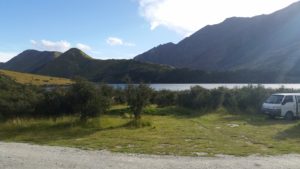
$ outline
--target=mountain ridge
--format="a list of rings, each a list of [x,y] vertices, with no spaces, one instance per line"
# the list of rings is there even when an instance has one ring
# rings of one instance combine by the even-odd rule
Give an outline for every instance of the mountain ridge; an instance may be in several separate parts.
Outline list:
[[[142,82],[149,83],[233,83],[240,82],[244,83],[267,82],[274,82],[273,78],[269,76],[269,72],[259,72],[260,76],[257,76],[258,72],[247,71],[229,72],[207,72],[195,70],[183,69],[179,69],[169,66],[150,63],[146,63],[134,60],[116,60],[112,59],[108,60],[101,60],[92,58],[80,50],[78,49],[70,49],[49,62],[43,66],[30,72],[24,72],[29,73],[56,77],[73,78],[79,76],[94,82],[119,83],[124,83],[124,79],[127,77],[131,78],[132,82],[138,83]]]
[[[285,8],[268,15],[261,15],[253,17],[234,17],[226,19],[221,24],[209,25],[203,28],[176,44],[169,44],[161,45],[135,57],[135,60],[154,63],[169,65],[179,68],[187,68],[208,71],[224,71],[247,70],[282,71],[281,77],[289,73],[291,67],[296,67],[292,64],[300,61],[300,50],[296,47],[300,45],[300,1]]]
[[[2,64],[1,68],[9,70],[12,70],[22,72],[33,72],[38,69],[39,69],[45,65],[49,62],[55,59],[61,55],[61,53],[60,52],[52,51],[41,51],[33,50],[29,49],[31,50],[26,50],[21,53],[7,62],[3,64]]]

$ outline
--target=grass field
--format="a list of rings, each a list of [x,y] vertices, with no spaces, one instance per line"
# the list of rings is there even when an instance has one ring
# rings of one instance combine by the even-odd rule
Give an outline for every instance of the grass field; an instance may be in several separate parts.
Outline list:
[[[15,72],[14,71],[2,70],[0,68],[0,75],[3,75],[9,77],[19,83],[23,84],[42,85],[67,85],[72,84],[72,81],[68,79],[64,78],[60,78],[47,76],[37,75],[25,73]]]
[[[200,112],[174,107],[162,108],[150,107],[146,109],[147,115],[143,115],[143,121],[150,122],[150,126],[142,128],[132,128],[127,125],[131,119],[127,114],[128,110],[123,106],[113,107],[110,113],[91,120],[86,124],[76,123],[76,118],[72,117],[66,117],[59,119],[55,122],[51,120],[16,120],[7,122],[0,124],[0,140],[11,142],[23,142],[39,144],[74,147],[85,149],[101,150],[105,149],[115,152],[173,155],[202,156],[213,156],[217,154],[223,154],[241,156],[254,154],[269,155],[293,153],[300,153],[300,123],[297,121],[289,122],[282,120],[270,120],[262,115],[242,115],[232,114],[223,109],[209,113],[198,113]]]

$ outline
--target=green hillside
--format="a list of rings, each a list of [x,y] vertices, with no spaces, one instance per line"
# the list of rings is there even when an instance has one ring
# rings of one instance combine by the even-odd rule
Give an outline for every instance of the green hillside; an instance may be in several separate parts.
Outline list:
[[[23,84],[42,85],[68,85],[72,83],[72,81],[68,79],[64,78],[60,78],[54,77],[37,75],[25,73],[15,72],[14,71],[2,70],[0,68],[0,76],[6,76],[14,80],[19,83]]]
[[[64,77],[69,78],[79,76],[84,77],[92,81],[101,82],[107,82],[111,83],[116,82],[124,82],[123,80],[126,76],[130,76],[133,81],[140,82],[138,81],[150,82],[157,81],[156,79],[162,74],[168,72],[172,70],[172,68],[168,66],[163,66],[155,64],[143,63],[137,61],[131,60],[100,60],[94,59],[90,57],[78,49],[73,48],[68,51],[64,53],[59,57],[46,65],[42,68],[34,73],[53,76]]]
[[[8,70],[11,70],[21,72],[26,72],[28,73],[33,72],[39,69],[48,63],[60,56],[61,54],[60,52],[42,51],[30,50],[26,50],[10,60],[4,64],[1,68]]]
[[[133,82],[138,83],[142,82],[149,83],[270,83],[279,82],[277,80],[276,72],[247,70],[219,72],[208,72],[199,70],[195,70],[174,68],[170,66],[164,65],[141,62],[136,60],[104,60],[94,59],[78,49],[73,48],[58,56],[49,60],[43,60],[43,65],[36,68],[36,64],[31,64],[35,61],[35,57],[31,57],[37,52],[31,50],[25,51],[27,57],[20,57],[21,54],[4,64],[3,69],[7,69],[7,65],[13,64],[20,65],[15,68],[9,70],[19,71],[28,73],[46,75],[55,77],[72,78],[80,76],[94,82],[117,83],[124,83],[124,79],[129,76]],[[294,82],[298,80],[298,78],[294,79],[290,79]]]

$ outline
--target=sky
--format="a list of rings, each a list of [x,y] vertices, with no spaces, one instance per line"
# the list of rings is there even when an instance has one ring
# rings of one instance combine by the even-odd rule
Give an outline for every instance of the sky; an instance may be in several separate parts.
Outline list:
[[[177,43],[181,40],[207,25],[216,24],[221,22],[227,18],[235,16],[240,17],[249,17],[264,14],[268,14],[285,7],[299,0],[0,0],[0,62],[5,62],[24,50],[29,49],[56,51],[64,52],[73,47],[77,47],[93,57],[99,59],[129,59],[150,49],[158,45],[170,42]]]

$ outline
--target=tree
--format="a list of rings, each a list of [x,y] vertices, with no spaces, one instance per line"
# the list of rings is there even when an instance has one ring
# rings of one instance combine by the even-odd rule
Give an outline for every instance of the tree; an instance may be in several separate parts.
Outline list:
[[[142,84],[137,85],[129,84],[128,83],[126,90],[126,98],[128,105],[132,111],[134,115],[135,120],[136,120],[140,119],[144,108],[148,105],[153,91],[149,86],[150,85]]]
[[[99,116],[101,112],[102,113],[105,112],[109,109],[110,105],[110,98],[104,94],[105,93],[100,91],[102,90],[97,89],[95,85],[85,80],[81,79],[76,79],[76,83],[72,86],[69,92],[68,97],[70,103],[71,109],[73,114],[79,114],[80,118],[81,121],[86,122],[88,118],[93,117]]]
[[[53,118],[53,119],[55,122],[57,118],[66,114],[67,114],[68,109],[66,108],[67,106],[66,101],[65,90],[58,87],[51,91],[46,91],[44,94],[44,98],[42,99],[40,104],[38,108],[38,112],[40,113],[40,116],[48,117],[49,118]]]

